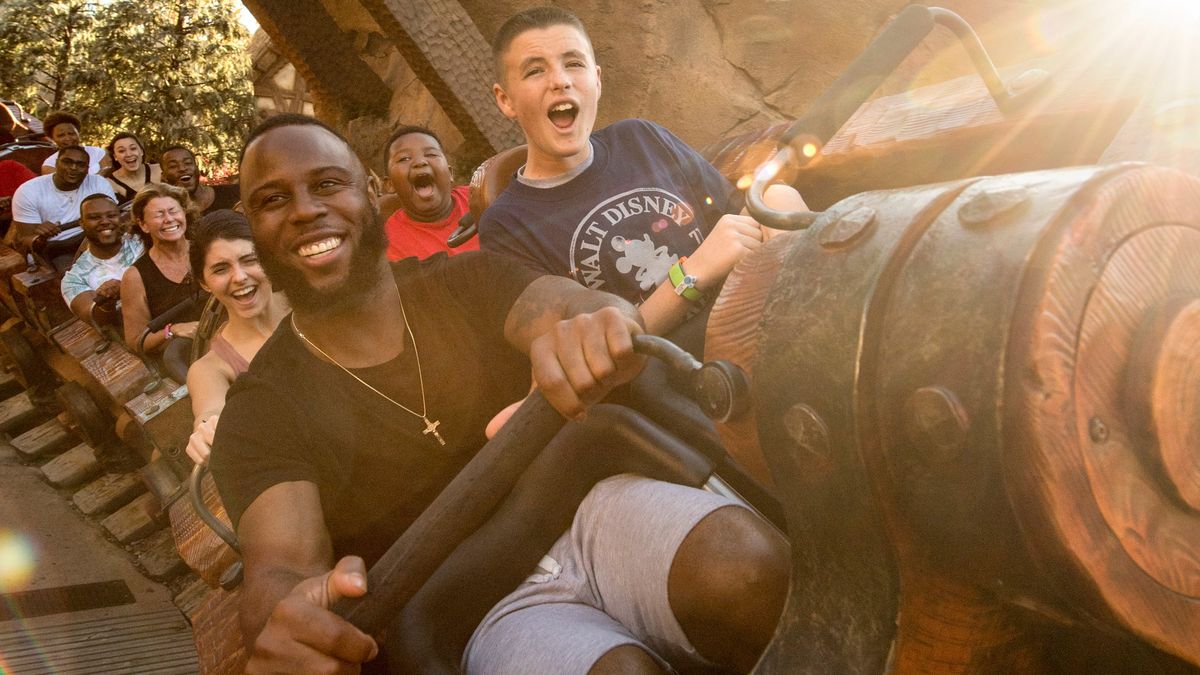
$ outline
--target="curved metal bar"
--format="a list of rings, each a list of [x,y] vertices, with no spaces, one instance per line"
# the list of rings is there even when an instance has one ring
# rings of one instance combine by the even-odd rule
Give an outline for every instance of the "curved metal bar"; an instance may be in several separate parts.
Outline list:
[[[196,464],[191,473],[188,482],[188,493],[190,502],[198,517],[221,539],[233,550],[240,555],[241,551],[235,534],[210,511],[203,501],[202,496],[202,478],[208,471],[207,464]]]
[[[938,7],[929,7],[928,10],[935,23],[951,30],[956,35],[996,103],[1003,108],[1011,102],[1014,94],[1004,82],[975,31],[961,16],[949,10]]]
[[[94,300],[89,307],[87,317],[89,323],[92,327],[104,340],[94,348],[94,353],[99,354],[107,350],[110,346],[108,336],[94,316],[97,304]]]
[[[1013,80],[1020,92],[1004,83],[974,30],[958,14],[942,8],[911,5],[901,12],[839,77],[780,138],[778,153],[756,171],[754,181],[747,193],[747,210],[761,224],[778,229],[791,230],[806,228],[814,222],[818,214],[810,212],[782,212],[766,205],[763,196],[767,187],[783,167],[796,162],[805,162],[813,153],[797,153],[796,148],[808,146],[818,149],[830,140],[845,123],[895,69],[924,39],[936,24],[955,32],[1000,110],[1010,110],[1048,80],[1048,73],[1036,68]]]
[[[791,145],[781,146],[775,155],[756,170],[753,181],[746,194],[746,207],[751,216],[762,225],[776,229],[790,231],[805,229],[814,223],[819,214],[815,212],[807,211],[786,212],[777,210],[767,205],[764,198],[766,190],[782,168],[794,160],[796,153]]]
[[[633,337],[634,351],[649,356],[653,356],[661,360],[673,369],[684,374],[690,374],[700,369],[703,365],[684,349],[665,338],[653,335],[644,334]]]
[[[457,227],[449,236],[447,240],[447,245],[451,248],[456,248],[466,243],[477,234],[477,226],[474,215],[469,211],[459,219]]]

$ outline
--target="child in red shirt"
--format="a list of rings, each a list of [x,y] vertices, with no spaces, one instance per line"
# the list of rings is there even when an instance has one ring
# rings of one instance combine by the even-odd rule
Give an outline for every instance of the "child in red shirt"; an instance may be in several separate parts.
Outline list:
[[[468,186],[451,187],[451,174],[440,141],[433,131],[423,127],[407,125],[396,130],[389,139],[386,150],[387,186],[400,199],[401,207],[386,220],[385,227],[389,242],[387,257],[393,261],[408,257],[426,258],[438,252],[446,252],[451,255],[479,248],[478,238],[473,238],[457,248],[449,248],[447,238],[457,228],[459,219],[468,211]]]

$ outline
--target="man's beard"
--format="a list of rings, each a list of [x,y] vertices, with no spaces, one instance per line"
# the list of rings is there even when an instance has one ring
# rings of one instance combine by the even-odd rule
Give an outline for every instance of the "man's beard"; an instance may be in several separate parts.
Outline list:
[[[379,279],[379,262],[387,248],[387,237],[383,225],[371,209],[365,209],[359,219],[361,234],[358,244],[352,254],[349,273],[343,281],[329,288],[317,289],[310,286],[302,271],[288,265],[273,254],[269,248],[255,241],[260,262],[275,289],[284,291],[291,306],[302,313],[312,313],[333,311],[354,306],[371,293]]]

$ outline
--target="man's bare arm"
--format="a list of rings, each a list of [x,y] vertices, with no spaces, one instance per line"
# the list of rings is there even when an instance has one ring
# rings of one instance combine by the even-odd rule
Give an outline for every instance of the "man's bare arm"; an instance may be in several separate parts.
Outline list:
[[[245,583],[240,612],[241,625],[251,660],[246,672],[313,672],[319,663],[334,661],[360,663],[374,657],[378,650],[372,639],[327,609],[342,595],[361,595],[367,588],[361,559],[345,558],[332,570],[332,547],[323,519],[318,489],[310,482],[287,482],[270,487],[252,502],[239,523],[238,532],[245,568]]]
[[[75,296],[70,303],[70,308],[77,317],[84,321],[89,321],[91,316],[91,308],[96,296],[95,292],[91,291],[83,291]]]
[[[534,339],[548,332],[559,321],[611,307],[631,321],[640,326],[643,322],[641,315],[633,305],[615,295],[589,289],[568,278],[555,276],[543,276],[531,283],[517,299],[507,316],[505,324],[505,336],[509,342],[527,354]]]
[[[613,387],[632,379],[642,367],[644,360],[633,352],[632,338],[643,331],[642,318],[633,306],[617,296],[588,289],[566,278],[548,276],[534,280],[518,298],[506,319],[505,334],[510,342],[528,353],[533,369],[533,379],[549,403],[563,415],[573,419],[581,417],[587,407],[601,398]]]

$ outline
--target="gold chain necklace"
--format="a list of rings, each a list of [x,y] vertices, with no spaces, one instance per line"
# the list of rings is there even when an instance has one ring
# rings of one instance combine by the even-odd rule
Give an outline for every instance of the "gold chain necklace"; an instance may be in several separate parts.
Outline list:
[[[327,360],[368,389],[389,402],[412,415],[421,418],[425,425],[423,435],[432,434],[441,447],[446,445],[445,441],[438,431],[440,420],[430,420],[427,416],[427,409],[424,384],[419,351],[404,308],[402,298],[400,298],[400,305],[407,333],[412,344],[417,363],[419,383],[421,394],[422,411],[418,413],[393,399],[362,379],[324,351],[300,331],[296,324],[293,311],[290,321],[293,332],[303,341]]]

